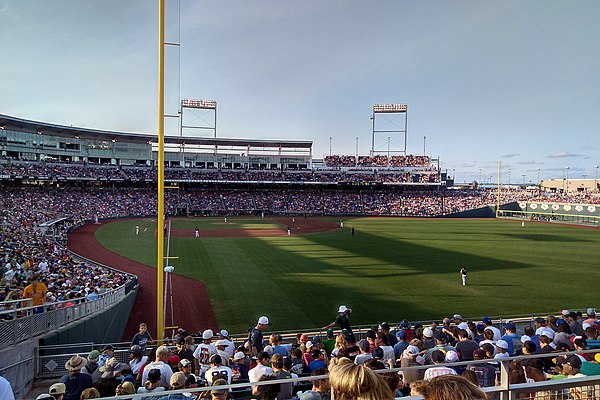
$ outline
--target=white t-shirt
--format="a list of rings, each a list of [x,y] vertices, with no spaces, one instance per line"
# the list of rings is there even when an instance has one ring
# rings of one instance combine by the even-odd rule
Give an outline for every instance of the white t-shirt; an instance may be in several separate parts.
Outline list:
[[[193,354],[193,355],[198,361],[199,366],[201,371],[204,372],[210,368],[209,360],[211,355],[216,354],[216,350],[214,345],[212,343],[210,344],[200,343],[197,347]]]
[[[248,372],[250,382],[258,382],[263,375],[271,375],[273,372],[272,368],[260,364],[253,368]]]
[[[138,362],[137,358],[129,361],[129,364],[133,373],[137,374],[143,365],[147,362],[148,358],[147,356],[143,356]]]
[[[365,354],[360,354],[355,357],[355,364],[358,365],[364,365],[365,362],[371,359],[372,359],[372,354],[368,353],[363,353]]]
[[[205,378],[207,382],[211,385],[212,385],[213,381],[213,376],[218,374],[222,374],[227,376],[228,385],[229,384],[231,384],[232,378],[232,369],[226,366],[216,366],[208,369],[205,374]]]
[[[157,369],[161,371],[160,381],[160,385],[166,388],[170,388],[170,380],[173,374],[171,367],[167,364],[161,361],[156,361],[146,365],[143,372],[142,377],[142,383],[144,383],[148,380],[148,376],[149,372],[153,369]]]

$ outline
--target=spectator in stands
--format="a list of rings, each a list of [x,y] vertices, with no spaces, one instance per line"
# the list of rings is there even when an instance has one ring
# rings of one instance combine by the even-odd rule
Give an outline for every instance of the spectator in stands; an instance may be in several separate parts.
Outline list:
[[[496,341],[500,339],[502,335],[499,329],[494,326],[493,323],[492,319],[488,317],[484,317],[482,321],[485,325],[485,329],[488,330],[488,329],[492,331],[493,332],[493,336],[492,340]]]
[[[168,390],[172,391],[177,390],[184,389],[186,384],[187,379],[184,373],[180,372],[177,372],[171,375],[170,384]],[[166,396],[160,397],[159,400],[188,400],[186,396],[182,393],[173,394]]]
[[[265,352],[260,352],[257,357],[257,365],[248,372],[250,382],[253,383],[260,381],[263,375],[270,375],[274,372],[269,366],[270,356]],[[253,386],[252,389],[253,394],[258,394],[257,386]]]
[[[161,384],[161,371],[158,369],[151,369],[148,373],[146,382],[144,380],[144,385],[138,388],[137,393],[144,394],[142,393],[158,392],[165,391],[165,388]],[[159,397],[147,397],[146,399],[156,400]]]
[[[427,384],[419,386],[419,394],[421,394],[425,400],[487,400],[488,398],[486,394],[480,389],[464,378],[456,375],[443,375],[431,379]]]
[[[210,367],[210,357],[216,353],[216,348],[212,342],[214,334],[211,329],[207,329],[202,332],[202,342],[195,348],[194,354],[195,370],[199,377],[203,378],[205,373]]]
[[[145,353],[139,345],[132,345],[129,351],[130,355],[130,359],[129,364],[131,368],[132,373],[137,376],[141,369],[148,361],[148,357],[142,354]]]
[[[125,381],[121,383],[116,387],[115,392],[117,396],[122,396],[131,395],[136,393],[136,390],[134,384],[128,381]]]
[[[438,349],[437,349],[432,352],[431,356],[431,360],[435,366],[427,369],[424,374],[424,380],[428,380],[428,381],[437,376],[446,375],[455,375],[457,374],[455,370],[451,368],[443,366],[445,362],[445,353]]]
[[[5,400],[15,400],[14,394],[11,386],[9,382],[4,377],[0,376],[0,399]]]
[[[492,364],[488,362],[481,362],[481,363],[468,364],[467,370],[474,372],[476,374],[478,381],[478,387],[487,387],[495,385],[496,375],[496,364]],[[488,358],[486,351],[482,349],[478,349],[473,352],[473,360],[484,360]]]
[[[456,343],[455,347],[460,356],[460,361],[469,361],[473,360],[473,352],[479,348],[478,343],[470,339],[469,339],[467,331],[462,328],[458,333],[458,338],[460,340]]]
[[[341,305],[338,310],[338,315],[335,320],[335,321],[329,324],[321,329],[327,329],[336,325],[343,330],[345,329],[348,333],[352,333],[351,327],[350,325],[349,316],[352,310],[344,305]]]
[[[505,326],[505,335],[500,338],[508,344],[507,352],[509,356],[514,356],[515,351],[519,350],[522,345],[520,340],[521,336],[516,333],[516,325],[512,322],[508,321]]]
[[[334,398],[339,399],[378,400],[392,400],[394,396],[385,382],[382,378],[369,369],[363,366],[356,365],[348,359],[342,359],[330,368],[329,380],[334,394]]]
[[[210,357],[210,368],[206,371],[205,375],[205,379],[208,384],[212,386],[212,382],[216,379],[222,378],[227,380],[228,384],[231,384],[232,378],[232,370],[227,366],[223,365],[223,361],[221,355],[215,354]]]
[[[168,388],[170,384],[170,380],[173,373],[172,369],[167,363],[169,357],[171,353],[168,347],[164,346],[159,346],[156,350],[156,357],[155,361],[150,363],[145,366],[143,371],[142,378],[142,382],[146,382],[148,379],[148,373],[152,370],[157,368],[160,372],[160,383],[164,388]]]
[[[261,316],[258,320],[256,326],[252,330],[250,334],[250,348],[252,356],[256,356],[264,350],[263,336],[263,332],[270,324],[269,318],[265,316]]]
[[[121,373],[125,367],[125,364],[120,363],[117,359],[113,357],[106,361],[106,362],[103,366],[99,368],[102,374],[100,379],[94,383],[94,387],[99,391],[102,397],[106,397],[115,396],[116,388],[122,382],[118,379],[121,375]]]
[[[83,400],[100,398],[100,394],[98,390],[95,388],[91,387],[91,388],[86,389],[81,393],[80,400]],[[150,397],[146,399],[150,400]]]
[[[272,376],[276,379],[291,379],[292,377],[291,373],[287,372],[283,369],[284,361],[283,357],[280,354],[276,353],[271,356],[271,366],[273,371]],[[292,399],[293,382],[280,384],[280,389],[277,395],[277,399]]]
[[[140,323],[139,328],[139,332],[135,334],[132,340],[131,346],[138,345],[142,351],[145,351],[148,344],[154,344],[154,340],[153,340],[151,335],[148,330],[146,323]]]
[[[232,382],[237,383],[235,382],[240,381],[249,380],[248,375],[249,367],[244,363],[245,357],[245,353],[239,351],[234,354],[230,368],[231,366],[232,374]]]
[[[31,304],[27,304],[27,306],[32,305],[34,308],[33,313],[42,313],[44,310],[43,306],[46,298],[47,288],[45,284],[39,281],[39,277],[36,273],[30,277],[31,284],[25,287],[23,291],[23,299],[31,299]]]
[[[84,374],[81,373],[81,369],[87,365],[87,360],[77,354],[69,359],[65,364],[65,368],[68,372],[68,374],[63,376],[60,381],[60,382],[65,384],[66,389],[65,391],[64,400],[79,400],[81,393],[86,389],[92,387],[93,383],[90,375]]]
[[[227,389],[212,389],[210,393],[211,395],[211,400],[227,400],[229,395],[229,390]],[[212,386],[222,386],[227,385],[227,381],[223,379],[218,379],[214,381]]]
[[[82,368],[81,372],[92,376],[92,382],[94,382],[99,379],[100,379],[101,373],[99,369],[98,362],[100,354],[98,350],[92,350],[87,357],[87,365],[83,368]]]

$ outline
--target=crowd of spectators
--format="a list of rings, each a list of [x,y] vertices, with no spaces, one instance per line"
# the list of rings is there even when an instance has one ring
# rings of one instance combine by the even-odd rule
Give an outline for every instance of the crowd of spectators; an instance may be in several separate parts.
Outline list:
[[[193,391],[187,397],[220,399],[246,397],[261,399],[328,399],[332,391],[335,398],[385,400],[411,395],[421,395],[426,399],[484,400],[488,398],[481,389],[500,385],[501,360],[510,357],[522,357],[509,362],[509,384],[528,383],[600,375],[600,324],[594,308],[589,308],[586,313],[564,310],[559,317],[551,315],[518,322],[504,321],[502,325],[488,317],[475,321],[466,320],[459,313],[428,324],[401,321],[396,327],[384,322],[365,331],[353,332],[348,319],[351,309],[340,305],[340,312],[335,322],[325,327],[321,334],[298,333],[284,337],[276,331],[267,336],[263,333],[271,326],[268,317],[261,316],[245,338],[234,341],[226,330],[214,331],[209,329],[193,334],[179,328],[173,341],[150,349],[151,338],[141,346],[137,334],[132,343],[129,363],[121,363],[115,359],[112,346],[91,351],[86,359],[76,354],[64,365],[69,372],[48,390],[62,384],[60,391],[73,399],[81,399],[84,391],[93,388],[103,397],[127,394],[156,392],[159,399],[162,391],[247,383],[251,389],[211,389],[205,396]],[[593,398],[599,387],[592,385],[556,389],[543,389],[527,395],[526,399],[569,398]],[[254,384],[277,379],[285,382],[260,386]],[[310,383],[302,383],[301,377],[316,377]],[[597,353],[583,351],[597,349]]]
[[[164,172],[165,180],[196,181],[255,182],[287,182],[358,183],[406,182],[415,183],[433,183],[441,181],[438,169],[426,169],[422,168],[414,171],[403,171],[399,172],[363,170],[359,169],[346,171],[299,171],[229,170],[174,167],[165,167]],[[30,177],[43,180],[99,180],[153,182],[157,181],[157,171],[153,167],[141,165],[132,166],[98,165],[86,163],[64,163],[26,162],[13,161],[0,163],[0,176],[15,177]]]
[[[79,210],[72,192],[64,195],[47,192],[23,190],[3,190],[0,199],[0,209],[3,210],[0,231],[0,303],[3,303],[0,319],[12,319],[25,313],[24,311],[15,314],[13,310],[23,307],[35,306],[35,312],[42,312],[49,307],[67,306],[76,301],[94,300],[109,290],[124,284],[128,278],[126,274],[115,272],[108,269],[90,265],[70,255],[50,237],[44,235],[38,228],[40,224],[49,220],[56,219],[62,215],[59,210],[72,206],[71,210],[76,219],[86,217],[85,210]],[[88,199],[91,209],[94,200]],[[55,302],[65,302],[56,306]],[[23,302],[14,302],[23,298]],[[106,198],[105,203],[111,201]]]
[[[329,155],[324,157],[324,164],[328,167],[334,168],[341,167],[347,168],[358,167],[426,167],[430,166],[431,158],[427,156],[409,155],[395,155],[389,156],[385,155],[359,156],[357,161],[356,156],[350,155]]]

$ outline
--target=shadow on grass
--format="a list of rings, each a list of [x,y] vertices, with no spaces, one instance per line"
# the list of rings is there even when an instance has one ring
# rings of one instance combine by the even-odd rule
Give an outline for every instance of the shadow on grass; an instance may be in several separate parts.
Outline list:
[[[397,265],[398,269],[403,268],[395,275],[399,277],[410,275],[458,273],[459,269],[463,266],[481,271],[494,271],[523,269],[532,268],[529,264],[505,260],[491,256],[484,256],[472,254],[468,248],[470,241],[452,250],[426,246],[398,239],[392,239],[361,232],[360,236],[341,238],[333,236],[310,237],[306,238],[316,243],[348,252],[357,257],[364,257],[380,261],[384,263]],[[363,275],[362,269],[344,268],[358,277]],[[491,249],[490,254],[501,256]],[[385,274],[384,277],[393,277],[395,274]],[[406,271],[407,267],[414,272]]]
[[[542,242],[592,242],[591,240],[578,238],[569,237],[560,235],[540,234],[531,233],[525,234],[500,233],[497,235],[500,235],[520,240],[524,240]]]

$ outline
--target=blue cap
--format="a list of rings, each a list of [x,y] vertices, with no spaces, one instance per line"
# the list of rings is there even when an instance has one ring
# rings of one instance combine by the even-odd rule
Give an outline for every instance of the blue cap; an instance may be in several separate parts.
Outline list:
[[[488,317],[485,317],[482,319],[483,323],[487,324],[492,323],[492,319]]]
[[[406,332],[404,330],[400,330],[396,332],[396,336],[401,339],[403,340],[406,339]]]
[[[561,319],[557,319],[555,323],[557,325],[555,326],[559,326],[566,323],[566,321],[564,319],[560,318]]]
[[[505,324],[505,329],[516,330],[516,326],[513,322],[509,322]]]

